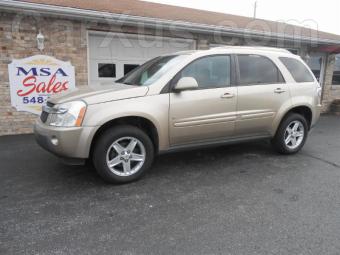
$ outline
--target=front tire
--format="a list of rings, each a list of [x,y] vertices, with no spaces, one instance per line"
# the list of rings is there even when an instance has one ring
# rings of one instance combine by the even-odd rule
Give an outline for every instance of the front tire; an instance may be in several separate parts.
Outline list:
[[[307,122],[304,116],[294,113],[290,113],[283,119],[277,131],[275,136],[272,140],[272,144],[275,150],[280,153],[285,155],[294,154],[300,151],[304,145],[306,141],[308,134],[308,130],[309,130]]]
[[[152,164],[154,157],[154,147],[152,142],[148,135],[140,129],[136,127],[127,125],[120,125],[106,130],[99,138],[95,145],[93,153],[93,163],[99,175],[105,180],[111,183],[121,184],[135,181],[142,177]]]

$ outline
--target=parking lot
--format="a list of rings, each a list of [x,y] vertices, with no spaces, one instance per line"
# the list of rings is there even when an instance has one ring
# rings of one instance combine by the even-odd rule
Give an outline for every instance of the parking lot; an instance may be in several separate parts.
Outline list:
[[[132,184],[117,186],[109,185],[102,181],[91,167],[65,166],[56,158],[37,146],[32,135],[0,137],[0,254],[340,254],[340,117],[323,116],[319,124],[311,133],[303,152],[293,156],[281,156],[272,151],[268,142],[259,142],[159,156],[154,166],[142,180]]]

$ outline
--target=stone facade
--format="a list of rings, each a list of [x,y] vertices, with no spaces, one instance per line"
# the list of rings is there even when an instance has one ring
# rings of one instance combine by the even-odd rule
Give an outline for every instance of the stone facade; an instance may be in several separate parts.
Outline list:
[[[8,65],[14,59],[19,59],[39,54],[49,55],[64,61],[70,61],[75,66],[76,80],[77,85],[87,85],[87,63],[86,59],[87,49],[86,44],[82,44],[81,26],[80,22],[74,21],[70,27],[68,23],[69,21],[44,18],[37,16],[24,16],[7,13],[0,13],[0,95],[1,99],[0,104],[0,135],[4,135],[24,133],[31,133],[33,124],[37,116],[26,112],[18,112],[11,106],[8,71]],[[40,29],[45,37],[45,49],[41,53],[37,48],[36,36]]]
[[[0,135],[6,135],[27,133],[31,133],[33,124],[37,116],[23,112],[18,112],[11,106],[8,71],[8,65],[14,59],[19,59],[39,54],[48,55],[64,61],[70,61],[75,68],[76,78],[76,86],[88,86],[87,49],[87,32],[88,30],[152,35],[174,37],[179,37],[196,40],[197,49],[208,49],[210,44],[222,44],[217,39],[212,36],[202,35],[191,33],[178,32],[174,33],[166,30],[161,32],[141,27],[117,26],[110,24],[73,20],[61,18],[60,19],[40,16],[39,14],[29,15],[24,15],[2,12],[0,14],[0,123]],[[333,99],[340,96],[340,89],[331,86],[331,82],[334,62],[334,56],[330,56],[327,67],[324,95],[325,111],[329,109],[329,105]],[[36,36],[41,31],[45,37],[45,48],[41,53],[37,48]],[[242,38],[219,38],[223,42],[232,42],[233,45],[240,45],[247,44]],[[267,41],[266,46],[277,46],[277,42],[273,42]],[[299,48],[301,52],[305,51],[306,47],[300,44]],[[289,48],[289,44],[284,46]]]
[[[330,110],[331,103],[336,99],[340,99],[340,86],[338,85],[332,85],[332,81],[333,73],[335,62],[335,56],[335,54],[328,55],[327,60],[325,76],[325,79],[323,91],[323,111],[325,112],[329,112]]]

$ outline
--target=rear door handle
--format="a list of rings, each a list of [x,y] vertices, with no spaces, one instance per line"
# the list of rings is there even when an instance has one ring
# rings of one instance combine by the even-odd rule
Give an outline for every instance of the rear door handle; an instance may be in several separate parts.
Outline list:
[[[235,95],[231,93],[227,93],[229,92],[225,93],[220,97],[223,98],[228,99],[229,98],[233,98]]]
[[[281,94],[281,93],[285,93],[287,91],[281,88],[278,88],[274,90],[274,93]]]

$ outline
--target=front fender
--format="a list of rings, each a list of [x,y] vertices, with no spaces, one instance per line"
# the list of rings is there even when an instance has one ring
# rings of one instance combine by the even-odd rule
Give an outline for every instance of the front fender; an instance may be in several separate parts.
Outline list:
[[[92,105],[89,105],[83,124],[85,126],[96,127],[98,129],[105,124],[113,120],[124,117],[142,117],[152,122],[157,130],[159,138],[159,149],[161,150],[166,149],[169,145],[168,126],[169,94],[162,94],[160,95],[142,97],[124,100],[115,101]]]

